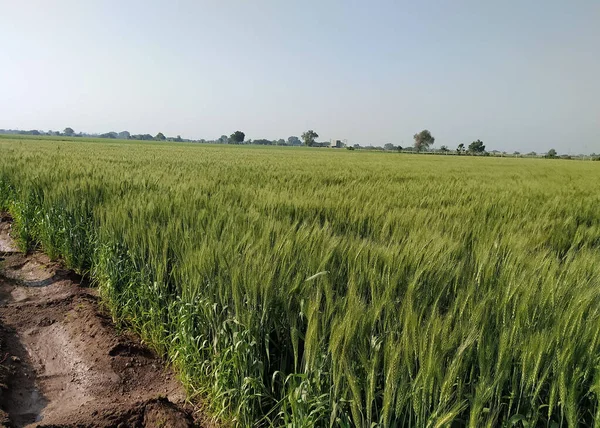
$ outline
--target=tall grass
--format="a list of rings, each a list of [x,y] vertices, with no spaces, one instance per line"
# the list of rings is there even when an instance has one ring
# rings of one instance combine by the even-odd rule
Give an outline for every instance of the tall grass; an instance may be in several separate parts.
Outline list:
[[[93,277],[115,321],[127,324],[177,367],[191,395],[205,396],[216,414],[241,426],[589,426],[600,422],[600,216],[600,167],[592,163],[522,159],[478,159],[284,148],[215,147],[178,144],[140,144],[0,139],[0,207],[13,213],[15,233],[24,249],[40,245],[45,251]]]

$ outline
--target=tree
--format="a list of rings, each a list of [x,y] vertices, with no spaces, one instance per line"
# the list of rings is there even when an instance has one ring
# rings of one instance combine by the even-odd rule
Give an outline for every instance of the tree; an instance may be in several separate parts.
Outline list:
[[[156,140],[162,141],[166,140],[166,139],[165,135],[161,132],[159,132],[155,137]]]
[[[397,148],[391,143],[386,143],[384,146],[384,150],[391,151],[395,150]]]
[[[239,131],[235,131],[230,137],[230,142],[234,144],[242,144],[245,138],[245,134],[243,132]]]
[[[300,140],[297,136],[289,136],[287,140],[288,145],[295,146],[300,145],[302,144]]]
[[[308,130],[301,135],[302,140],[303,140],[305,145],[310,147],[314,145],[315,141],[315,139],[319,137],[317,133],[312,130]]]
[[[414,146],[417,152],[428,149],[434,143],[435,139],[428,130],[424,130],[419,133],[414,135],[414,139],[415,141]]]
[[[458,154],[464,153],[465,149],[464,147],[464,143],[460,143],[457,148],[457,150],[456,150]]]
[[[447,146],[446,145],[442,145],[440,148],[440,152],[445,153],[449,152],[449,150]]]
[[[129,139],[131,135],[128,131],[123,131],[118,133],[118,138],[121,139]]]
[[[469,145],[468,150],[470,153],[477,154],[481,154],[485,152],[485,146],[482,141],[478,139],[479,140],[474,141]]]
[[[115,132],[107,132],[109,133],[105,133],[98,136],[101,138],[107,138],[116,139],[118,136],[119,135]]]
[[[253,144],[262,145],[272,145],[275,143],[271,140],[265,139],[257,139],[253,141]],[[275,142],[276,144],[276,141]]]
[[[547,158],[548,158],[552,159],[557,157],[557,153],[555,149],[550,149],[545,156]]]
[[[74,132],[74,130],[72,128],[68,127],[63,130],[65,131],[63,131],[66,136],[73,136]]]
[[[277,140],[277,145],[280,146],[284,146],[286,145],[286,141],[284,139],[281,139]]]

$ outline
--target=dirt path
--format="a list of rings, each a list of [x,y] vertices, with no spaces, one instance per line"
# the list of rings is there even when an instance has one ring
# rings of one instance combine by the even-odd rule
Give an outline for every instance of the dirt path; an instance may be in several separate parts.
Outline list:
[[[81,285],[77,277],[40,253],[25,255],[17,251],[10,237],[10,222],[0,220],[0,426],[105,427],[186,427],[203,425],[199,419],[194,420],[190,408],[185,403],[184,391],[170,370],[135,338],[125,334],[117,334],[111,320],[99,312],[96,292]]]

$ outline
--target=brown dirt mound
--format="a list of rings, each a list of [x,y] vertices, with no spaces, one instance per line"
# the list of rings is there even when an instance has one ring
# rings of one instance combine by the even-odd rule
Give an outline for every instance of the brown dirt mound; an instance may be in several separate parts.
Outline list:
[[[185,401],[185,393],[173,374],[157,357],[136,338],[129,334],[117,333],[110,319],[99,310],[95,291],[81,286],[74,275],[40,253],[25,255],[18,252],[9,236],[10,224],[0,221],[0,426],[75,427],[171,427],[212,426],[207,418],[194,411]]]

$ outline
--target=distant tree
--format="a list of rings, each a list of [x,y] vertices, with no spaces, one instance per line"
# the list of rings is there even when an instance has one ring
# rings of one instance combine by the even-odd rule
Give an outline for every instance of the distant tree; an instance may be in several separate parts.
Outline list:
[[[445,153],[449,152],[449,150],[447,146],[446,145],[442,145],[440,148],[440,152]]]
[[[19,131],[18,134],[25,135],[43,135],[37,130],[31,130],[27,131]]]
[[[310,147],[314,145],[315,143],[315,139],[319,137],[319,135],[315,132],[313,130],[309,130],[309,131],[304,132],[301,137],[304,142],[305,145]]]
[[[428,149],[434,143],[435,139],[431,134],[429,130],[423,130],[413,136],[414,140],[414,147],[418,153],[419,152]]]
[[[301,145],[302,143],[300,139],[296,136],[289,136],[287,140],[288,145],[294,146]]]
[[[118,133],[118,138],[121,139],[129,139],[131,135],[128,131],[123,131]]]
[[[73,136],[74,132],[74,130],[72,128],[68,127],[64,129],[63,133],[67,136]]]
[[[176,142],[182,142],[183,140],[180,135],[176,135],[178,136],[173,140]]]
[[[384,150],[391,151],[395,150],[397,148],[391,143],[386,143],[384,146]]]
[[[550,149],[545,156],[547,158],[551,158],[549,159],[556,158],[557,158],[557,153],[555,149]]]
[[[159,132],[155,137],[155,139],[159,141],[163,141],[167,139],[166,138],[165,135],[161,132]]]
[[[245,138],[245,134],[243,132],[239,131],[235,131],[230,137],[230,143],[235,144],[242,144]]]
[[[457,148],[457,150],[456,150],[458,154],[460,154],[464,153],[465,149],[464,147],[464,143],[460,143]]]
[[[118,136],[119,135],[115,132],[107,132],[109,133],[105,133],[98,136],[101,138],[107,138],[116,139]]]
[[[354,144],[353,147],[355,149],[359,149],[361,148],[360,144]]]
[[[273,145],[273,141],[266,139],[257,139],[253,141],[253,144],[262,145]]]
[[[479,140],[474,141],[470,144],[468,148],[468,152],[474,154],[481,154],[485,152],[485,146],[482,141],[478,139]]]
[[[513,155],[516,157],[520,156],[520,152],[519,151],[515,151],[514,150]]]
[[[276,140],[278,141],[276,142],[278,146],[284,146],[286,145],[286,141],[283,139],[278,139],[280,140]]]

